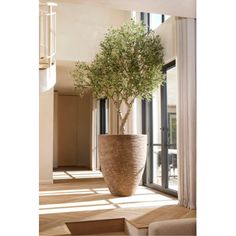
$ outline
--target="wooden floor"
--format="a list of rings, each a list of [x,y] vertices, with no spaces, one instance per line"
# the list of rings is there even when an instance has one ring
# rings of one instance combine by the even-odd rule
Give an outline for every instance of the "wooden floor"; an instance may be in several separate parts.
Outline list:
[[[84,171],[89,170],[89,168],[84,166],[60,166],[56,168],[53,168],[53,171]]]
[[[40,235],[60,236],[71,235],[65,223],[66,222],[77,222],[82,220],[111,219],[123,217],[127,219],[133,225],[138,228],[146,228],[151,222],[160,220],[171,219],[195,217],[196,216],[196,212],[177,205],[177,199],[159,192],[143,186],[139,186],[135,196],[123,197],[112,196],[109,191],[102,178],[98,179],[83,179],[71,182],[58,182],[53,184],[43,185],[40,186],[40,207],[39,211]]]
[[[53,177],[54,183],[59,182],[64,182],[68,183],[70,179],[70,181],[72,181],[76,180],[77,183],[78,179],[94,179],[103,178],[101,171],[97,170],[96,171],[88,170],[87,169],[87,168],[82,169],[81,167],[61,167],[53,170]]]

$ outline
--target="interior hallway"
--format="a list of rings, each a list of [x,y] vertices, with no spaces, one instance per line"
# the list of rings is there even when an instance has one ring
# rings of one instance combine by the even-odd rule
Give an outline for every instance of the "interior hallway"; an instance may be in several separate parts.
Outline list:
[[[64,181],[40,186],[40,208],[39,212],[40,224],[40,235],[56,236],[63,235],[70,235],[70,232],[64,222],[77,222],[83,220],[106,219],[111,219],[123,217],[125,218],[133,225],[137,228],[147,228],[150,222],[167,219],[186,218],[195,217],[197,212],[177,205],[177,199],[154,190],[140,185],[135,195],[128,197],[119,197],[111,195],[102,177],[96,179],[82,179],[71,181]]]

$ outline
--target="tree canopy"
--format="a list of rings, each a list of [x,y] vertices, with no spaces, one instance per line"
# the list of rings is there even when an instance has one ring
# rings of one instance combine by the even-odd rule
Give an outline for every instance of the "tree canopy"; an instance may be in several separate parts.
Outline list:
[[[104,39],[100,44],[100,50],[96,55],[93,61],[89,64],[82,62],[77,62],[73,71],[72,72],[72,76],[74,80],[74,85],[80,94],[83,94],[86,89],[91,89],[94,95],[97,99],[106,98],[113,100],[121,121],[120,128],[120,133],[124,134],[124,126],[130,113],[135,98],[151,99],[153,90],[165,81],[164,80],[162,71],[163,61],[163,48],[161,44],[160,37],[153,32],[147,32],[146,27],[141,23],[135,23],[132,19],[130,21],[118,28],[110,28],[106,34]],[[126,114],[123,115],[120,108],[122,103],[126,104],[128,108]]]

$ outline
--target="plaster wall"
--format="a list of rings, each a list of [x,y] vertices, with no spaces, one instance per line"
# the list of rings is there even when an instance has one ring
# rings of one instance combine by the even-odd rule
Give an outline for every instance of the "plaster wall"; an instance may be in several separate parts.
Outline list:
[[[160,36],[162,45],[163,45],[164,49],[164,62],[167,63],[176,58],[176,18],[174,17],[170,17],[155,30],[156,33]]]
[[[130,19],[131,15],[130,11],[119,10],[83,4],[77,4],[59,3],[56,9],[57,17],[57,29],[56,33],[57,43],[57,54],[56,56],[57,60],[75,61],[80,60],[89,62],[93,59],[96,53],[99,49],[99,44],[104,37],[104,35],[109,27],[114,26],[114,27],[118,26],[122,24],[126,21]]]
[[[39,98],[39,175],[40,183],[52,183],[53,181],[52,177],[53,163],[53,99],[53,89],[51,89],[43,93],[40,93]]]
[[[58,112],[58,92],[56,91],[54,91],[54,124],[52,125],[54,125],[53,129],[54,127],[53,136],[54,134],[53,139],[53,168],[57,168],[58,166],[58,114],[57,116]]]

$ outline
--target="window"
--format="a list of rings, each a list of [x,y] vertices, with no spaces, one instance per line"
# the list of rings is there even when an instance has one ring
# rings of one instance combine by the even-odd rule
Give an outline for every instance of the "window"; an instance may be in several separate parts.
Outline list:
[[[176,137],[177,131],[176,109],[177,103],[177,79],[175,61],[172,61],[164,66],[163,70],[166,77],[166,83],[155,91],[153,95],[152,101],[142,100],[142,133],[147,134],[148,136],[148,153],[147,162],[143,178],[143,184],[174,195],[177,195],[178,187],[177,150],[177,135]],[[146,25],[148,30],[154,30],[162,23],[171,16],[152,13],[145,13],[141,12],[141,20]]]
[[[107,134],[108,132],[108,99],[100,99],[100,114],[99,118],[100,122],[100,132],[98,133],[103,134]]]
[[[149,27],[150,25],[150,30],[155,30],[158,26],[162,24],[162,16],[161,14],[149,13],[150,18]]]
[[[143,23],[147,26],[148,30],[154,30],[170,17],[170,15],[166,15],[154,13],[147,13],[141,12],[140,14],[140,18]]]
[[[148,153],[149,153],[146,167],[146,171],[144,183],[149,186],[172,194],[177,195],[178,187],[177,144],[176,146],[177,138],[177,122],[176,118],[177,94],[177,79],[175,61],[173,61],[164,66],[164,73],[166,77],[166,83],[155,91],[151,102],[146,102],[146,128],[149,142],[148,147]]]
[[[163,15],[164,17],[164,21],[163,22],[167,20],[169,17],[170,19],[170,15]]]

